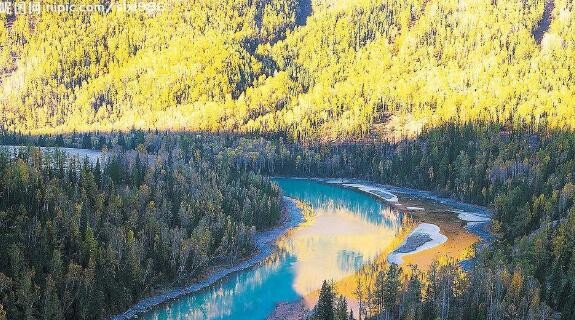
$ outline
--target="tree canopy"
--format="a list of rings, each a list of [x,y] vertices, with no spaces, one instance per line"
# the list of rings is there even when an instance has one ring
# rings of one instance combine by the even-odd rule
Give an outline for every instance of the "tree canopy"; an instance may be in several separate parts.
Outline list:
[[[281,133],[295,139],[335,139],[363,137],[370,134],[404,136],[449,122],[491,121],[510,126],[526,125],[574,129],[574,80],[575,41],[573,3],[567,0],[556,0],[547,14],[545,1],[494,0],[402,1],[380,0],[339,1],[301,0],[214,1],[208,0],[188,2],[165,0],[166,11],[128,13],[115,11],[105,14],[86,13],[7,17],[0,25],[0,69],[2,76],[0,102],[3,129],[35,133],[49,133],[122,130],[155,128],[169,130]]]
[[[203,157],[198,149],[183,142],[187,146],[164,144],[160,152],[150,156],[142,145],[135,151],[111,153],[103,163],[68,157],[62,153],[49,154],[33,147],[13,155],[0,151],[0,274],[0,318],[17,319],[101,319],[122,312],[132,304],[166,286],[181,285],[202,277],[211,267],[235,262],[253,253],[255,231],[275,225],[282,211],[279,189],[267,179],[213,158]]]

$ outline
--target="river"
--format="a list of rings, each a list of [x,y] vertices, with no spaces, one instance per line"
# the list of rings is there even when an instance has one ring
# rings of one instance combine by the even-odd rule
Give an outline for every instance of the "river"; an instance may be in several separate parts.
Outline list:
[[[313,208],[315,215],[311,220],[298,226],[278,242],[278,250],[253,268],[232,275],[201,291],[164,304],[144,315],[145,319],[265,319],[273,310],[277,303],[295,301],[319,288],[324,279],[338,280],[352,273],[367,261],[376,257],[384,246],[394,238],[401,224],[401,214],[382,202],[362,192],[306,179],[284,179],[276,179],[286,196],[303,201]]]
[[[294,302],[320,288],[324,279],[339,280],[351,274],[368,261],[375,259],[397,237],[401,227],[404,214],[397,206],[377,198],[397,201],[393,194],[386,194],[354,185],[331,184],[311,179],[277,178],[276,180],[286,196],[302,201],[310,205],[314,212],[314,217],[296,227],[278,241],[278,247],[272,255],[253,267],[220,279],[212,285],[199,291],[162,304],[144,314],[142,318],[151,320],[170,319],[266,319],[280,302]]]
[[[123,319],[137,315],[141,318],[153,320],[174,319],[266,319],[279,303],[288,303],[300,300],[318,290],[324,280],[340,280],[352,274],[369,261],[381,256],[384,250],[388,253],[387,260],[394,263],[428,263],[439,254],[456,255],[479,239],[485,239],[489,237],[482,227],[489,222],[489,213],[483,208],[461,203],[452,199],[440,198],[428,192],[388,186],[376,185],[361,181],[333,179],[329,180],[290,178],[275,178],[286,197],[304,202],[312,207],[313,217],[302,224],[292,200],[287,199],[286,204],[292,214],[290,221],[275,229],[260,234],[257,240],[260,251],[257,255],[233,268],[211,275],[206,281],[181,289],[177,289],[144,300],[116,318]],[[71,156],[86,157],[93,162],[103,157],[100,152],[87,150],[60,149]],[[398,240],[407,217],[416,221],[417,227],[411,224],[412,230],[400,244]],[[270,246],[281,233],[276,247]],[[283,230],[293,227],[286,235]],[[15,147],[9,147],[9,151],[14,152]],[[42,152],[54,150],[46,148]]]

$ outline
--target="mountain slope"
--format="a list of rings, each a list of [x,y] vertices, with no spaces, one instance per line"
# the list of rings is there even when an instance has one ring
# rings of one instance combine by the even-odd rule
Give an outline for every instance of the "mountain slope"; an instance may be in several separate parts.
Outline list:
[[[179,130],[254,132],[279,132],[298,139],[318,138],[333,139],[362,137],[383,126],[383,131],[403,136],[419,132],[423,126],[436,126],[446,122],[491,121],[510,126],[547,126],[561,128],[575,128],[574,86],[575,34],[573,4],[566,0],[556,1],[551,13],[545,11],[545,1],[483,0],[479,1],[387,0],[341,1],[222,1],[201,0],[190,4],[170,1],[165,12],[130,14],[123,13],[72,15],[63,18],[46,14],[35,20],[19,16],[7,33],[17,58],[18,69],[5,78],[1,86],[0,104],[3,129],[37,133],[126,130],[133,128]],[[545,15],[549,25],[539,44],[533,33]]]

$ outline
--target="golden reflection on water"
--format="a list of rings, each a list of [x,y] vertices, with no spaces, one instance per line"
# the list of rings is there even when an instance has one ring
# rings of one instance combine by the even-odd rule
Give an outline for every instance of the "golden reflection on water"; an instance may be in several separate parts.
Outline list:
[[[377,259],[396,242],[401,227],[402,215],[396,210],[358,192],[337,187],[323,185],[313,182],[300,180],[285,183],[284,188],[287,194],[307,203],[313,210],[312,218],[307,222],[289,231],[278,243],[279,249],[262,262],[254,267],[231,275],[198,292],[162,305],[146,315],[144,319],[219,319],[242,320],[247,318],[254,319],[265,319],[281,301],[290,302],[315,296],[324,279],[338,281],[349,279],[354,272],[368,261]]]
[[[385,208],[381,213],[386,223],[374,224],[360,215],[345,208],[336,208],[332,206],[327,207],[315,209],[316,216],[309,222],[302,225],[291,232],[278,243],[279,247],[289,252],[297,257],[294,267],[296,271],[293,287],[298,294],[304,296],[321,287],[323,280],[331,280],[338,281],[358,269],[361,265],[370,260],[374,260],[385,246],[394,239],[399,229],[400,223],[398,213]]]

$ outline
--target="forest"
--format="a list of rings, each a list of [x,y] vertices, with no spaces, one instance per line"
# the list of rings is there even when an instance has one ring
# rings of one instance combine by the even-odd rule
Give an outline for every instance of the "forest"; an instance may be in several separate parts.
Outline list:
[[[68,157],[61,152],[45,153],[33,147],[13,155],[6,152],[0,152],[0,262],[0,319],[102,319],[121,312],[140,299],[166,287],[190,282],[201,277],[214,266],[233,263],[252,253],[255,232],[277,224],[282,209],[279,189],[264,177],[231,167],[227,163],[204,159],[198,151],[162,146],[153,156],[140,146],[136,151],[111,153],[103,163]]]
[[[496,124],[479,123],[465,125],[447,125],[427,130],[415,139],[396,142],[358,143],[301,143],[279,139],[225,134],[181,134],[139,131],[101,135],[83,134],[27,137],[6,133],[0,136],[1,143],[75,147],[90,146],[97,149],[115,148],[124,150],[144,149],[151,154],[157,153],[162,145],[180,146],[185,150],[193,150],[203,158],[226,163],[236,171],[273,176],[281,175],[298,176],[359,178],[377,182],[433,191],[439,194],[490,207],[494,213],[492,231],[497,240],[487,249],[477,248],[478,264],[466,272],[454,261],[441,261],[428,273],[410,269],[393,271],[393,280],[386,290],[392,289],[394,299],[377,303],[377,278],[387,279],[390,266],[372,265],[366,267],[360,273],[365,280],[359,287],[365,303],[363,318],[377,317],[388,311],[387,319],[546,319],[551,318],[572,319],[575,315],[575,177],[575,134],[551,129],[531,130],[528,126],[511,130]],[[410,287],[415,280],[420,294],[414,297]]]
[[[355,315],[342,297],[338,296],[334,286],[326,282],[320,291],[319,300],[310,317],[311,320],[396,319],[554,319],[559,317],[541,299],[540,288],[532,278],[527,278],[521,269],[512,270],[500,265],[476,267],[469,272],[462,271],[458,263],[451,261],[435,262],[427,272],[420,272],[416,266],[410,266],[408,270],[403,270],[395,265],[371,266],[360,271],[361,276],[358,281],[354,293],[359,302],[360,314]]]
[[[377,299],[377,289],[370,288],[370,283],[377,283],[380,271],[368,270],[363,291],[367,298],[365,316],[375,317],[387,312],[385,319],[436,319],[548,319],[551,315],[565,319],[575,318],[575,255],[573,250],[575,243],[575,135],[570,132],[558,132],[551,130],[532,132],[525,130],[506,131],[501,127],[479,124],[460,127],[452,125],[430,130],[415,140],[392,144],[368,144],[320,145],[309,148],[291,148],[286,159],[276,159],[276,163],[286,163],[285,169],[300,175],[320,175],[334,177],[359,177],[379,182],[430,190],[470,202],[489,206],[494,212],[492,231],[498,239],[491,247],[477,251],[480,263],[466,274],[454,262],[439,266],[426,274],[418,274],[427,280],[417,284],[421,289],[411,311],[406,310],[410,304],[405,301],[417,271],[404,273],[401,281],[392,282],[393,301],[370,305],[370,299]],[[437,288],[448,289],[448,300],[437,296]],[[389,271],[383,271],[386,278]]]
[[[492,230],[495,240],[488,248],[477,248],[477,265],[464,271],[454,261],[438,261],[430,271],[371,264],[361,270],[356,296],[362,303],[360,319],[575,319],[575,52],[575,8],[572,0],[404,0],[205,0],[185,1],[163,0],[165,11],[22,15],[0,15],[0,144],[31,146],[18,154],[0,153],[0,319],[97,319],[121,312],[132,303],[163,288],[200,278],[213,265],[231,263],[252,253],[255,232],[277,224],[282,213],[281,193],[269,176],[346,177],[420,189],[489,207],[494,213]],[[346,305],[327,278],[312,316],[318,319],[343,319],[350,316]],[[110,157],[99,163],[41,152],[32,146],[55,146],[101,150]]]
[[[476,1],[310,0],[202,0],[187,2],[164,0],[167,10],[156,12],[58,15],[49,13],[40,15],[0,16],[6,23],[0,23],[0,125],[6,130],[32,134],[142,129],[277,134],[299,140],[325,140],[379,138],[396,139],[421,133],[424,128],[455,122],[464,123],[483,121],[512,126],[525,125],[574,130],[574,63],[575,58],[574,5],[571,0],[480,0]],[[553,9],[550,14],[545,14],[550,2]]]

